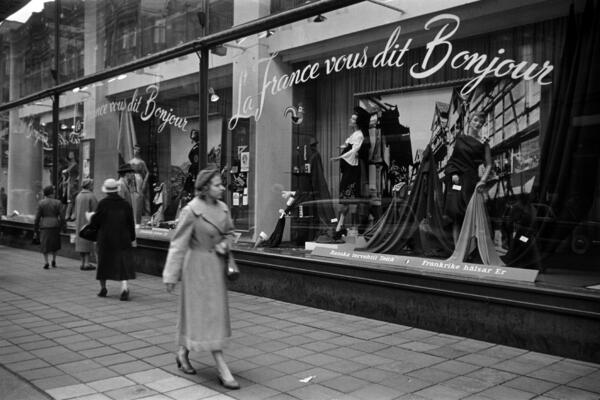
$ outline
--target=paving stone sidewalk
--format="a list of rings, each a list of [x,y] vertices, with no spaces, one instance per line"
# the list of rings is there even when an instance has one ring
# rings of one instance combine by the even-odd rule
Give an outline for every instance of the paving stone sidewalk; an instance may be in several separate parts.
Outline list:
[[[98,287],[94,271],[79,271],[79,261],[58,257],[57,269],[43,270],[41,255],[34,252],[0,246],[0,364],[56,399],[117,400],[269,399],[274,400],[297,399],[383,400],[400,399],[600,399],[600,365],[454,336],[232,292],[230,298],[233,338],[224,355],[243,389],[229,392],[218,384],[211,355],[207,353],[191,353],[192,364],[199,370],[197,375],[185,375],[176,369],[174,357],[174,337],[178,294],[167,294],[159,278],[142,274],[130,282],[131,302],[119,302],[119,282],[109,282],[107,298],[97,298]]]

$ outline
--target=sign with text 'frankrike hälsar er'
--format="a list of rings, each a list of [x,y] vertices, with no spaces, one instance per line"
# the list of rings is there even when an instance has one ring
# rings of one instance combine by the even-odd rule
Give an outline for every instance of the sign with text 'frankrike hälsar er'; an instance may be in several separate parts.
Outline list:
[[[364,252],[358,252],[341,249],[335,249],[317,246],[312,252],[311,255],[338,259],[343,260],[352,260],[362,263],[410,268],[463,276],[465,275],[474,277],[526,282],[535,282],[538,272],[537,270],[514,268],[502,266],[487,265],[472,263],[458,263],[441,260],[385,254],[380,254]]]

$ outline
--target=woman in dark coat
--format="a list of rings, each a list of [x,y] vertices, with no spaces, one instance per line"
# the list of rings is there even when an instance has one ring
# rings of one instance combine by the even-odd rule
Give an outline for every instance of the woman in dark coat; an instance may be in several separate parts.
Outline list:
[[[106,280],[122,281],[122,287],[120,300],[125,301],[129,300],[128,280],[135,279],[135,270],[132,264],[131,249],[136,237],[132,206],[119,196],[119,183],[113,179],[106,179],[101,190],[108,195],[99,202],[96,211],[91,218],[90,225],[98,231],[98,265],[96,279],[100,281],[101,290],[98,294],[99,297],[107,297]]]
[[[470,118],[467,135],[457,135],[455,142],[453,152],[445,168],[445,215],[453,222],[453,238],[456,245],[464,219],[467,206],[476,188],[483,191],[492,166],[491,151],[486,139],[480,136],[480,131],[486,119],[486,113],[475,113]],[[485,170],[480,179],[479,175],[479,166],[482,162],[485,166]]]
[[[48,258],[48,253],[52,253],[52,267],[56,268],[56,253],[61,247],[60,231],[64,223],[62,212],[62,205],[60,201],[53,198],[54,190],[54,186],[48,186],[43,189],[44,198],[39,202],[34,224],[34,232],[39,236],[41,248],[45,263],[43,269],[49,269]]]

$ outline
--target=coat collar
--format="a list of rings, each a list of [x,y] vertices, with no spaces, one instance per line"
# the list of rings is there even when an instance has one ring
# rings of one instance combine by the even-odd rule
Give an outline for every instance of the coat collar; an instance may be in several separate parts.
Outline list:
[[[201,215],[206,217],[206,215],[211,213],[212,208],[210,211],[206,202],[202,200],[195,196],[188,204],[192,212],[197,216]],[[219,207],[219,209],[226,213],[229,211],[225,203],[221,201],[218,201],[217,204]]]

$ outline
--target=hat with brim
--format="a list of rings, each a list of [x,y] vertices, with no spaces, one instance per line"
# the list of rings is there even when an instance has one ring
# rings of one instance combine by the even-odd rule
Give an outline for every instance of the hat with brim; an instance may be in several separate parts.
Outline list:
[[[200,171],[197,176],[195,183],[195,188],[199,190],[203,188],[213,177],[219,174],[219,170],[212,168],[208,168]]]
[[[118,169],[117,172],[119,173],[123,173],[134,172],[133,167],[132,169],[131,164],[127,163],[126,164],[122,164]]]
[[[115,179],[109,178],[104,181],[102,188],[102,192],[107,193],[114,193],[118,192],[119,188],[119,184]]]
[[[310,146],[313,146],[318,144],[320,142],[315,138],[311,138],[310,142],[309,143]]]

